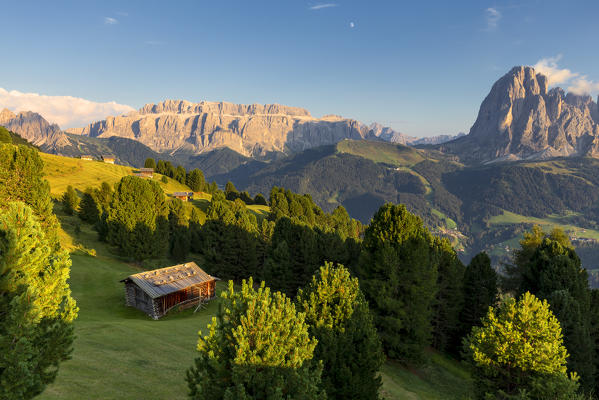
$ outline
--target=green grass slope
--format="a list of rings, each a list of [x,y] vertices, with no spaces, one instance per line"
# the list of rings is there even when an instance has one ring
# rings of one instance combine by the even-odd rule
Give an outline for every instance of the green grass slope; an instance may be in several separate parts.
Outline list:
[[[44,168],[45,178],[49,181],[51,189],[52,196],[57,197],[66,191],[67,186],[70,185],[83,192],[87,187],[99,187],[104,181],[113,184],[119,181],[122,177],[133,174],[135,168],[119,165],[104,163],[100,161],[89,161],[76,158],[66,157],[48,154],[39,152],[44,164]],[[189,191],[188,187],[170,178],[166,184],[161,182],[162,175],[155,174],[153,180],[159,182],[165,192],[170,193],[177,191]]]
[[[391,144],[387,142],[383,142],[360,140],[351,140],[347,139],[337,143],[337,152],[355,155],[379,163],[383,163],[393,165],[399,167],[410,167],[422,161],[426,158],[421,150],[399,144]]]
[[[186,399],[185,371],[191,366],[196,355],[198,331],[204,330],[218,308],[218,300],[214,300],[196,314],[192,309],[173,313],[157,321],[152,320],[140,311],[125,306],[124,287],[119,281],[129,275],[141,271],[139,267],[122,262],[105,243],[98,242],[96,233],[89,225],[83,224],[79,233],[75,233],[77,218],[58,212],[64,230],[62,239],[67,247],[73,250],[70,282],[74,297],[80,309],[75,325],[76,338],[72,359],[62,364],[57,379],[39,398],[44,400],[59,399],[63,400],[88,398],[101,399]],[[429,362],[419,368],[405,368],[393,362],[386,363],[381,372],[383,381],[382,394],[385,399],[466,399],[469,388],[468,375],[458,363],[436,353],[430,353]],[[217,282],[217,293],[224,289],[225,282]],[[93,247],[96,257],[87,255]]]

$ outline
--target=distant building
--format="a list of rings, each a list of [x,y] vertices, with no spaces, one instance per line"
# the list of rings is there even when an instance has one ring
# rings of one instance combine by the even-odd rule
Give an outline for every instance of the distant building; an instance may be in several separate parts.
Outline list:
[[[177,306],[192,306],[215,297],[215,282],[218,278],[213,277],[205,272],[194,262],[190,262],[160,269],[138,273],[121,280],[125,284],[126,300],[126,305],[136,308],[144,312],[154,319],[158,319]]]
[[[90,155],[81,155],[80,158],[82,160],[87,160],[92,161],[93,159],[94,158]]]
[[[188,201],[192,199],[193,199],[194,192],[174,192],[172,195],[172,197],[177,198],[183,201]]]
[[[153,178],[154,169],[152,168],[140,168],[136,173],[135,171],[135,176],[141,177],[144,178]]]
[[[111,164],[114,164],[115,162],[115,157],[113,156],[106,155],[102,155],[102,158],[103,162]]]

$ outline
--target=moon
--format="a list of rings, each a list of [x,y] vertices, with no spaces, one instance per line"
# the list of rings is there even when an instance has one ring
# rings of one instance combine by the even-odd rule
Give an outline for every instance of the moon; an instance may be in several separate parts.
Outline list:
[[[355,23],[354,22],[350,22],[349,24],[350,28],[354,28],[355,27]]]

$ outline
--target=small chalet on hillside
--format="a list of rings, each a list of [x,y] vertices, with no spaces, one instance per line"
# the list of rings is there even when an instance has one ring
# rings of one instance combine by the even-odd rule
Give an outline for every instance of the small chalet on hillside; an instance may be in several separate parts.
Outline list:
[[[114,164],[115,162],[115,158],[114,156],[106,155],[102,155],[102,158],[103,162],[111,164]]]
[[[85,160],[92,161],[93,159],[94,158],[90,155],[81,155],[80,158],[81,160]]]
[[[144,178],[153,178],[154,169],[152,168],[139,168],[139,169],[136,173],[135,171],[135,176],[141,177]]]
[[[179,305],[191,306],[213,298],[215,294],[215,282],[218,278],[213,277],[205,272],[194,262],[191,262],[155,270],[147,271],[132,275],[120,281],[125,284],[126,300],[126,305],[140,309],[154,319],[160,318],[173,308]]]
[[[177,198],[183,201],[188,201],[192,199],[193,199],[194,192],[175,192],[171,195],[175,198]]]

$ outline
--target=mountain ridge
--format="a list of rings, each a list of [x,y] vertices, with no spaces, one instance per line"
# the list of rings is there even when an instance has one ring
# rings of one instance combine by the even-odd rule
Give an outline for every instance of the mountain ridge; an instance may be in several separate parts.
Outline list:
[[[564,90],[558,87],[548,90],[548,78],[531,67],[519,66],[513,68],[496,82],[482,103],[476,120],[467,136],[443,144],[438,147],[441,151],[457,154],[467,163],[483,163],[496,161],[533,160],[547,159],[557,157],[582,156],[599,157],[599,108],[589,95],[566,94]]]

